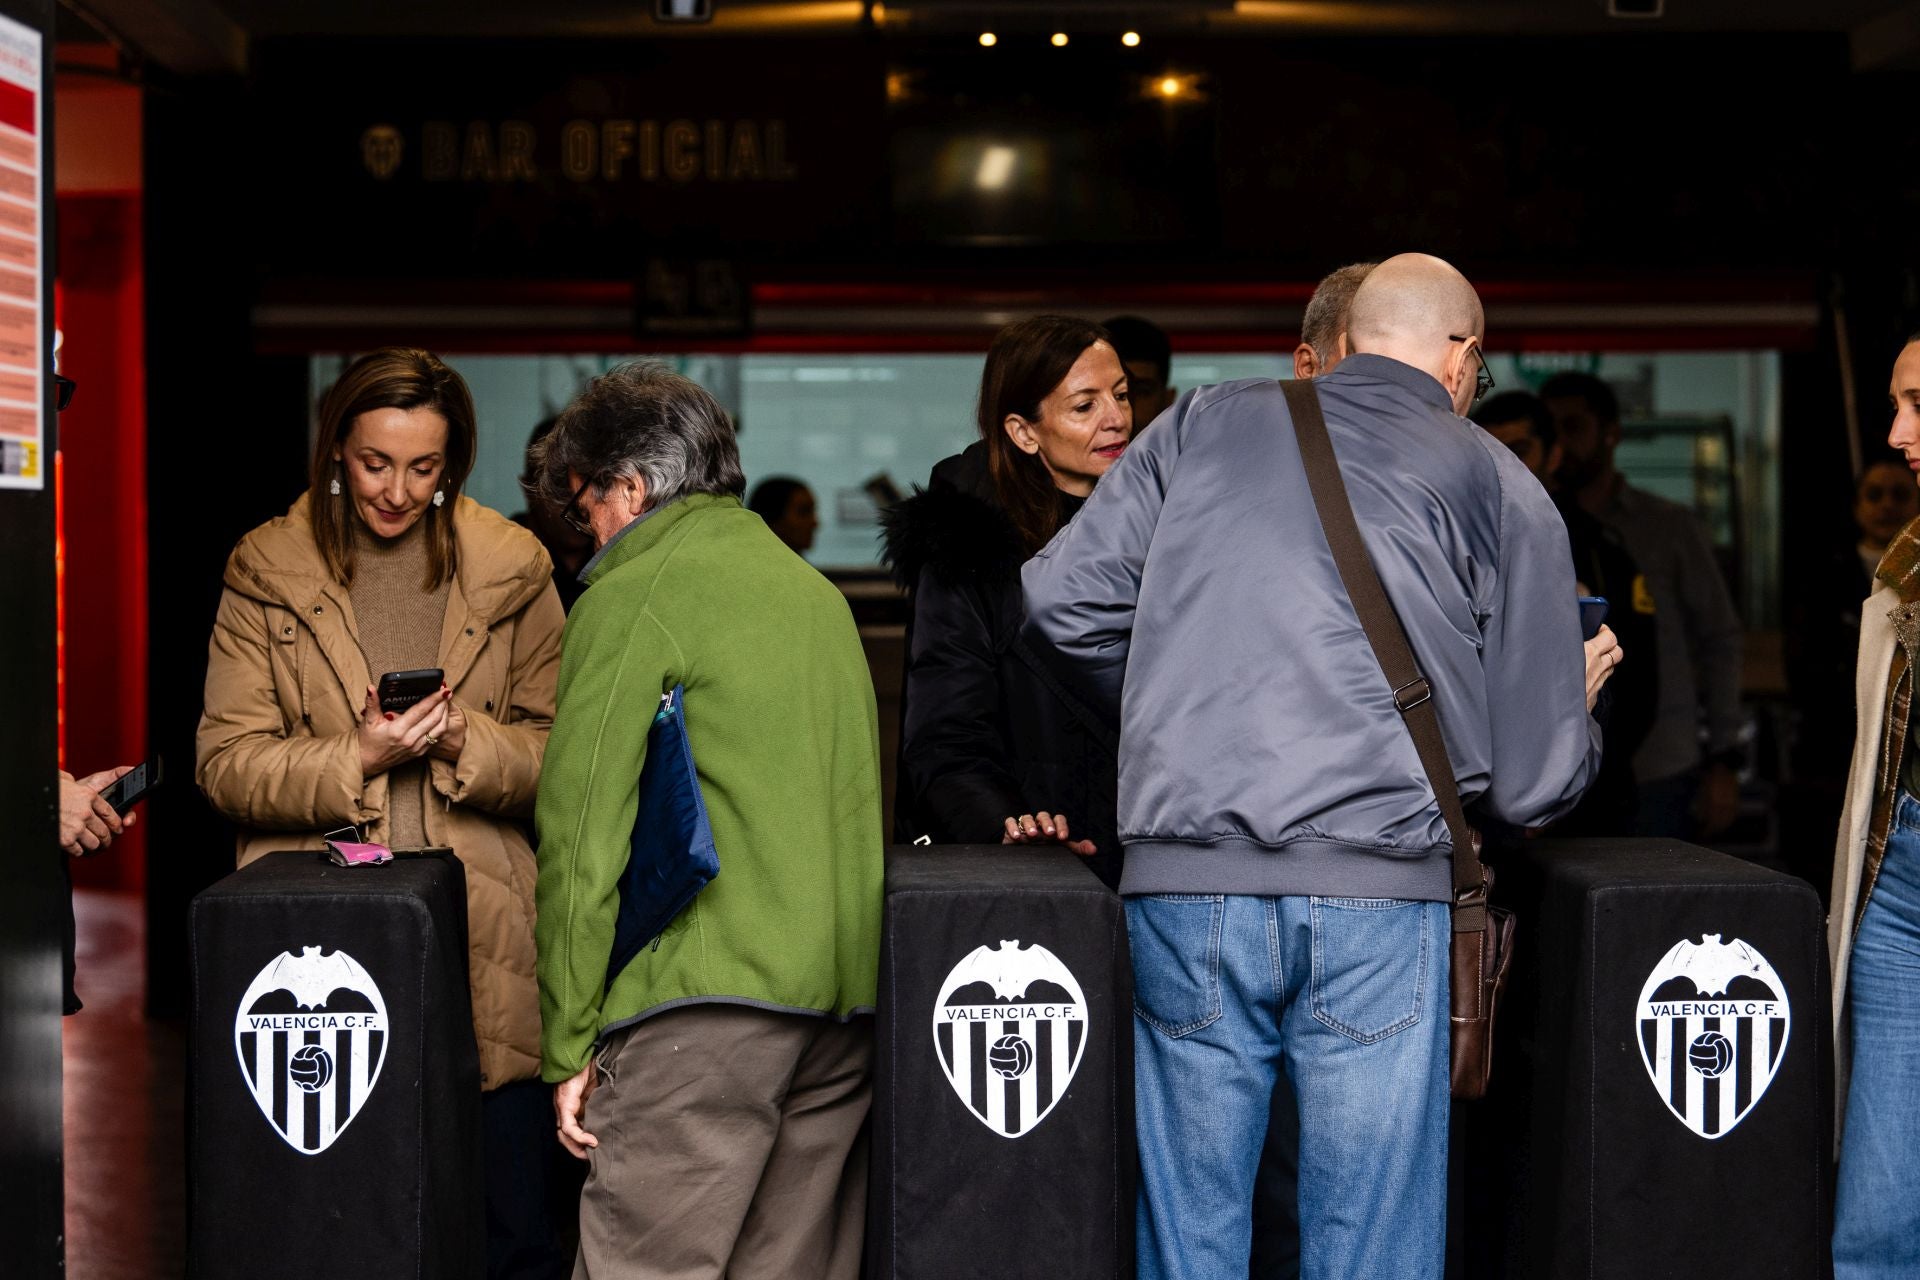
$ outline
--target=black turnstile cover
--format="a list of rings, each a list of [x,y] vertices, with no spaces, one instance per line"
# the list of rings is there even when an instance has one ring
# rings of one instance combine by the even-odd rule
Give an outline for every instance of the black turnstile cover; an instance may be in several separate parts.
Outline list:
[[[1512,1036],[1504,1039],[1485,1118],[1493,1122],[1486,1146],[1525,1175],[1510,1181],[1506,1274],[1559,1277],[1820,1277],[1829,1275],[1830,1027],[1824,916],[1817,893],[1804,882],[1707,849],[1664,840],[1535,841],[1501,871],[1500,898],[1519,911],[1523,941],[1511,994]]]
[[[342,869],[312,851],[267,854],[201,893],[191,905],[192,984],[189,1271],[196,1280],[336,1280],[356,1276],[403,1276],[425,1280],[471,1280],[485,1269],[479,1140],[480,1074],[471,1024],[463,869],[454,858],[408,857],[383,866]]]
[[[1135,1145],[1132,1103],[1132,986],[1122,902],[1064,850],[966,846],[890,849],[880,976],[867,1274],[875,1280],[974,1280],[982,1276],[1106,1280],[1133,1275]]]

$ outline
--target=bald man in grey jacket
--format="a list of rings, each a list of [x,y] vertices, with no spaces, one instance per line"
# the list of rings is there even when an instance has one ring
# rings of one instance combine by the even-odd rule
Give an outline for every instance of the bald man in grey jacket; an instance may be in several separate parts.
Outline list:
[[[1252,1184],[1277,1072],[1286,1071],[1298,1096],[1302,1275],[1439,1277],[1443,1269],[1447,1132],[1450,837],[1409,735],[1343,587],[1313,506],[1280,383],[1249,380],[1191,391],[1120,459],[1079,515],[1023,572],[1030,626],[1057,649],[1083,687],[1117,711],[1122,728],[1119,813],[1136,996],[1136,1094],[1142,1174],[1138,1227],[1140,1280],[1247,1275]],[[1503,446],[1464,420],[1483,367],[1481,304],[1466,279],[1440,259],[1405,254],[1375,267],[1355,296],[1348,331],[1353,354],[1315,384],[1365,544],[1430,685],[1462,799],[1515,826],[1543,826],[1573,807],[1598,770],[1601,738],[1589,708],[1619,652],[1609,632],[1583,648],[1565,527],[1539,483]]]

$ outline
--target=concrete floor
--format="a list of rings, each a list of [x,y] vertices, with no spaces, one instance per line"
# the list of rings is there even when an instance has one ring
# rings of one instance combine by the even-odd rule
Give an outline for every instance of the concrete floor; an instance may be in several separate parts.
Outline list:
[[[86,1008],[64,1022],[64,1093],[67,1274],[79,1280],[175,1280],[185,1274],[185,1027],[152,1022],[144,1017],[145,973],[144,904],[139,895],[82,891],[74,894],[78,931],[76,988]]]

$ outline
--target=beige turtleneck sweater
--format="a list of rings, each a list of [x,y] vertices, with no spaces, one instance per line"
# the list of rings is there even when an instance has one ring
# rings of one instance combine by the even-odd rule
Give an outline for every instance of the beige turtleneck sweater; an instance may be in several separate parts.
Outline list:
[[[411,529],[394,539],[379,538],[354,517],[354,577],[350,590],[360,645],[376,685],[384,673],[436,667],[451,583],[427,590],[428,558],[424,516]],[[427,844],[423,815],[428,767],[423,758],[389,770],[389,846],[397,849]]]

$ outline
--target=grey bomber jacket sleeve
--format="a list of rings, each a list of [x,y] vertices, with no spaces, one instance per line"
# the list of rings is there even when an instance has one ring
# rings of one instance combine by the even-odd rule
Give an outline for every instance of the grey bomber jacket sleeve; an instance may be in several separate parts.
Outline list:
[[[1502,445],[1488,436],[1486,440],[1500,483],[1499,570],[1480,626],[1492,769],[1481,803],[1496,818],[1520,827],[1541,827],[1570,812],[1598,774],[1603,734],[1585,705],[1585,653],[1573,594],[1572,559],[1564,521],[1538,481]]]
[[[1144,565],[1178,456],[1182,431],[1194,393],[1187,393],[1136,437],[1075,518],[1021,571],[1028,627],[1059,654],[1071,679],[1097,707],[1117,721]]]
[[[1022,571],[1028,630],[1060,659],[1063,675],[1121,727],[1119,828],[1129,856],[1122,892],[1318,893],[1445,900],[1448,836],[1405,726],[1331,561],[1276,384],[1250,380],[1190,391],[1130,444],[1077,515]],[[1431,684],[1460,792],[1479,811],[1520,827],[1544,826],[1574,807],[1598,771],[1601,737],[1585,706],[1585,663],[1566,527],[1538,481],[1498,442],[1456,416],[1432,377],[1380,357],[1355,357],[1321,382],[1323,404],[1369,554]]]

